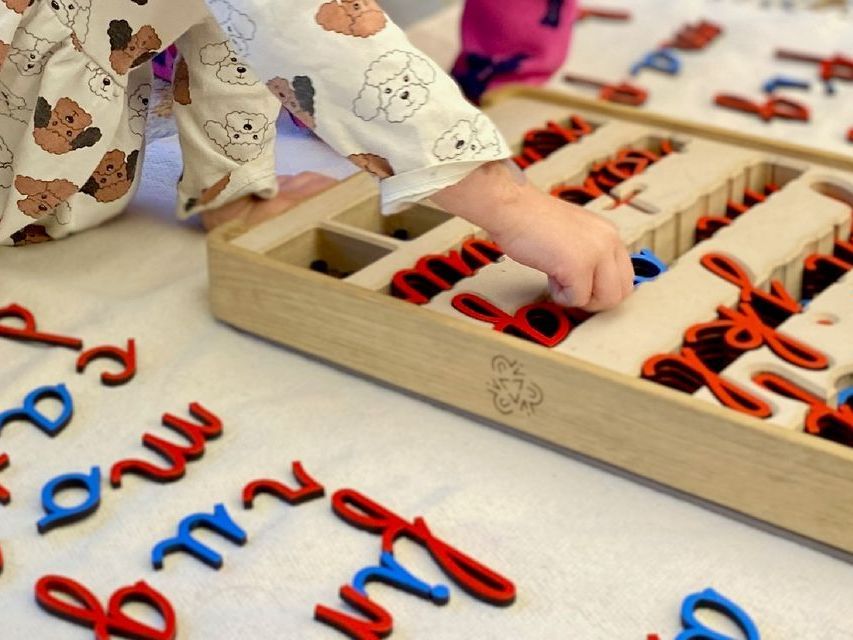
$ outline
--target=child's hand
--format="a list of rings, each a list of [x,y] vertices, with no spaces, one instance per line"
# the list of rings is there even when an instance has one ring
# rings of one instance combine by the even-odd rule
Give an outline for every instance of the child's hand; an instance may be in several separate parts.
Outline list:
[[[248,226],[252,226],[277,215],[304,200],[336,184],[337,180],[321,174],[312,172],[305,172],[292,176],[282,176],[278,177],[279,193],[275,198],[267,200],[251,196],[244,197],[226,204],[221,207],[204,211],[201,215],[203,227],[209,231],[231,220],[240,219]]]
[[[432,199],[452,213],[459,215],[484,228],[509,256],[517,261],[547,273],[552,297],[557,304],[582,308],[588,311],[601,311],[615,306],[632,292],[634,276],[630,258],[613,224],[590,212],[540,191],[526,181],[518,182],[503,163],[491,163],[480,168],[458,184],[434,195]]]

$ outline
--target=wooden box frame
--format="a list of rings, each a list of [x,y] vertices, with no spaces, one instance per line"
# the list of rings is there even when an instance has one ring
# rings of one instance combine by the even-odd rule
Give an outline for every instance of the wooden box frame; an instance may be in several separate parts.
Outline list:
[[[505,426],[526,435],[578,453],[844,551],[853,554],[853,450],[803,433],[788,431],[643,380],[618,374],[511,336],[489,331],[374,291],[286,263],[240,244],[250,231],[234,223],[209,236],[210,298],[214,316],[236,327]],[[672,119],[642,111],[541,90],[510,88],[488,98],[493,105],[511,96],[531,96],[575,111],[651,125],[853,171],[853,158]],[[353,193],[360,193],[366,207],[375,197],[360,174],[263,226],[271,249],[276,246],[275,237],[292,237],[314,228],[319,206],[324,212],[353,206]],[[491,387],[511,364],[521,369],[516,382],[535,396],[532,403],[500,406]]]

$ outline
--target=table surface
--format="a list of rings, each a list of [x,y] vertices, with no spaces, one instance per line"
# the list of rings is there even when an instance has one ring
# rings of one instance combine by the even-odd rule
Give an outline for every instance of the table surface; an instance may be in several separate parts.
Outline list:
[[[336,519],[327,499],[294,508],[263,496],[251,512],[240,507],[240,489],[251,480],[267,476],[291,483],[290,462],[298,459],[330,492],[345,487],[357,489],[405,517],[424,515],[436,534],[515,581],[519,599],[507,610],[484,605],[453,586],[450,603],[443,609],[381,585],[369,591],[395,615],[395,638],[643,639],[649,631],[671,639],[677,632],[679,606],[684,596],[711,586],[749,610],[766,638],[853,639],[849,610],[853,573],[848,562],[512,435],[488,425],[304,357],[216,322],[208,309],[204,235],[194,226],[173,221],[174,184],[181,167],[174,138],[152,142],[144,169],[142,190],[126,214],[101,227],[57,243],[0,251],[0,300],[30,307],[46,331],[80,336],[88,346],[137,339],[140,372],[130,384],[115,388],[102,387],[93,371],[77,376],[72,351],[0,340],[0,409],[18,406],[26,393],[40,385],[66,383],[75,400],[73,422],[54,440],[23,422],[3,428],[3,448],[13,462],[0,479],[13,493],[13,502],[0,513],[0,538],[6,561],[0,584],[1,637],[71,639],[92,637],[92,633],[42,613],[33,599],[34,583],[45,573],[66,575],[87,585],[103,601],[117,588],[144,579],[171,599],[179,616],[179,638],[343,638],[311,618],[316,603],[339,607],[337,592],[359,569],[378,562],[379,540]],[[38,536],[41,486],[58,475],[100,466],[105,476],[114,461],[128,457],[156,459],[139,445],[142,433],[168,434],[159,424],[162,412],[183,415],[194,400],[223,417],[225,431],[177,484],[159,485],[131,476],[118,491],[104,485],[100,510],[83,522]],[[250,538],[242,548],[205,532],[198,536],[224,555],[225,565],[218,573],[186,555],[168,556],[163,571],[153,571],[149,558],[154,544],[175,534],[179,520],[192,513],[210,510],[222,502]],[[316,169],[343,178],[352,168],[303,131],[284,126],[279,141],[281,170]],[[419,548],[403,541],[396,553],[405,566],[430,583],[449,582]],[[78,494],[61,499],[73,504]]]

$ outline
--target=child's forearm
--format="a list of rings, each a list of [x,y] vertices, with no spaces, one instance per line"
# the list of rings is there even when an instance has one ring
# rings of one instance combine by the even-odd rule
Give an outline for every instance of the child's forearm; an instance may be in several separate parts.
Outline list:
[[[432,196],[432,200],[451,213],[460,216],[485,229],[510,258],[546,273],[549,277],[551,296],[557,303],[597,311],[612,307],[629,294],[632,288],[633,272],[628,254],[614,225],[603,217],[543,192],[524,179],[520,180],[507,163],[493,162],[481,166],[459,183]]]
[[[524,226],[531,223],[531,207],[543,194],[532,186],[521,171],[511,167],[507,161],[497,161],[484,164],[460,182],[433,195],[430,199],[443,208],[487,230],[499,241],[502,236],[511,235],[522,230]]]

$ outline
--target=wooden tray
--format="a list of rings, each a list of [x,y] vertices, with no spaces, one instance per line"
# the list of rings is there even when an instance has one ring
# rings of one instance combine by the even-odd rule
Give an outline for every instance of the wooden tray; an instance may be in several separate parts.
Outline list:
[[[762,421],[613,369],[621,365],[607,361],[599,364],[506,335],[455,313],[446,300],[456,290],[475,290],[481,273],[494,286],[497,264],[440,295],[423,308],[388,295],[393,273],[412,266],[421,255],[448,252],[482,231],[427,204],[390,218],[380,216],[375,181],[360,173],[280,216],[249,230],[232,224],[211,235],[209,243],[210,296],[214,316],[239,328],[498,423],[526,435],[584,455],[847,552],[853,552],[853,449],[792,429]],[[763,175],[792,185],[780,202],[805,198],[812,213],[803,220],[835,215],[853,179],[853,159],[674,120],[598,102],[530,89],[509,89],[489,98],[489,112],[513,144],[528,128],[580,113],[597,127],[596,132],[527,169],[528,177],[542,188],[579,178],[592,162],[627,144],[654,144],[671,137],[684,152],[655,171],[632,178],[655,212],[648,217],[668,221],[649,229],[632,221],[619,225],[628,246],[653,246],[671,260],[681,256],[671,273],[690,263],[686,224]],[[697,195],[672,178],[694,157],[699,163],[718,156],[734,167],[720,184],[706,183]],[[833,241],[824,234],[789,252],[760,281],[777,276],[796,287],[804,255]],[[533,275],[509,263],[507,279],[518,285],[488,292],[507,303],[529,294]],[[642,285],[632,299],[640,308],[644,299],[667,286],[668,274],[656,282]],[[319,258],[346,277],[336,279],[307,268]],[[407,228],[411,239],[402,241],[391,235],[396,228]],[[711,164],[695,175],[712,176],[721,173]],[[835,236],[850,232],[849,221],[834,230]],[[710,153],[718,143],[728,145],[724,154]],[[759,208],[742,218],[759,220]],[[596,201],[589,208],[602,211],[606,206]],[[822,184],[812,197],[805,188]],[[761,240],[774,247],[771,233]],[[778,202],[772,208],[787,213]]]

